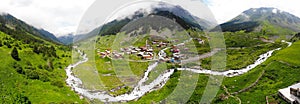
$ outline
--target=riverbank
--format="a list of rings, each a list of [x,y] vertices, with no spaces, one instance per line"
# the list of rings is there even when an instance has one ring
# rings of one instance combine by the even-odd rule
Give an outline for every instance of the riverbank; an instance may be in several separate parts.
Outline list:
[[[99,100],[103,102],[124,102],[133,100],[138,99],[147,93],[148,93],[152,91],[157,90],[163,87],[169,79],[170,76],[174,73],[174,69],[170,69],[165,71],[149,84],[148,85],[144,85],[144,84],[148,79],[149,73],[160,63],[156,62],[148,67],[148,68],[145,72],[143,77],[133,89],[134,90],[129,93],[117,96],[113,96],[104,91],[93,91],[86,89],[85,90],[82,86],[82,81],[73,74],[72,69],[77,66],[88,61],[87,55],[82,53],[79,49],[78,52],[83,59],[76,63],[70,65],[65,69],[68,77],[66,80],[67,85],[71,87],[74,91],[83,96],[87,98],[92,100],[95,99]],[[178,70],[184,70],[194,72],[194,73],[214,75],[222,75],[228,77],[232,77],[241,75],[248,72],[249,71],[262,63],[272,56],[272,53],[277,50],[279,50],[282,48],[277,48],[279,49],[272,50],[266,53],[259,56],[260,57],[255,63],[250,65],[245,68],[238,70],[218,71],[209,70],[203,69],[180,68],[176,69]],[[293,44],[289,42],[285,42],[288,43],[288,47],[292,45]]]

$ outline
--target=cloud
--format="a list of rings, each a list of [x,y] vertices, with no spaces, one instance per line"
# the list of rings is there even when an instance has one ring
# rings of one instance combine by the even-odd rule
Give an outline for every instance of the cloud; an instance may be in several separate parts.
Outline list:
[[[132,2],[132,0],[108,0],[104,2],[99,0],[2,0],[0,4],[0,12],[4,12],[9,13],[22,20],[29,24],[39,28],[42,28],[51,32],[58,36],[67,34],[71,32],[76,32],[79,25],[85,26],[87,27],[91,26],[95,26],[102,23],[113,11],[117,9],[121,6],[129,2]],[[193,2],[188,2],[185,0],[163,0],[166,1],[170,1],[174,4],[181,4],[182,6],[198,16],[203,16],[203,18],[210,18],[210,12],[203,12],[204,8],[201,9],[200,6],[194,5],[190,5],[200,1],[204,2],[209,8],[213,14],[219,24],[227,21],[235,17],[244,11],[250,8],[267,7],[274,7],[284,11],[289,12],[297,16],[300,16],[300,9],[298,5],[300,4],[300,0],[285,0],[287,1],[279,0],[187,0]],[[90,20],[85,24],[80,24],[82,18]],[[84,12],[92,5],[95,7],[90,7],[95,10],[89,12]],[[94,2],[97,4],[93,4]]]
[[[29,24],[34,26],[38,28],[42,28],[51,32],[58,36],[67,34],[71,32],[75,32],[77,28],[79,22],[82,16],[87,9],[95,0],[2,0],[0,6],[0,12],[4,12],[9,13],[18,18],[24,21]]]
[[[104,23],[115,19],[121,16],[133,14],[133,12],[142,8],[144,9],[150,7],[151,4],[156,3],[158,3],[155,1],[162,1],[160,0],[138,0],[133,2],[132,0],[110,0],[105,2],[98,0],[91,6],[91,7],[83,17],[78,29],[77,33],[79,34],[88,32]],[[190,12],[192,14],[198,17],[215,22],[217,20],[214,20],[213,15],[207,6],[204,4],[199,0],[162,0],[165,2],[175,5],[179,5]]]
[[[14,6],[20,7],[24,7],[29,6],[32,4],[32,0],[11,0],[10,4]]]

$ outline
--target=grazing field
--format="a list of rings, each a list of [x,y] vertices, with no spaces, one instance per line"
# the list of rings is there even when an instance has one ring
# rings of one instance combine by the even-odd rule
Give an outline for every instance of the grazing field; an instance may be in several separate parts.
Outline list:
[[[294,56],[300,56],[299,50],[300,51],[298,47],[300,42],[295,42],[292,46],[282,50],[275,52],[273,56],[261,65],[260,65],[249,72],[240,76],[229,78],[225,78],[222,85],[217,95],[213,101],[213,103],[218,103],[225,104],[229,103],[234,104],[238,104],[239,102],[244,103],[266,103],[266,95],[270,99],[267,101],[274,103],[287,103],[277,95],[277,91],[282,88],[289,86],[299,81],[300,81],[299,77],[300,75],[299,73],[300,69],[297,57],[291,57],[290,54]],[[172,82],[177,78],[173,76],[167,84],[166,86],[159,90],[147,94],[136,102],[148,102],[148,103],[161,101],[171,93],[177,84],[179,82]],[[198,103],[201,101],[201,97],[207,84],[208,76],[200,74],[196,89],[195,89],[193,94],[188,102],[192,104],[194,103]],[[264,51],[269,51],[266,49],[272,49],[281,47],[285,48],[286,44],[265,44],[261,46],[256,50],[263,49],[256,54],[264,53]],[[253,50],[256,48],[252,47],[252,49],[243,48],[242,50]],[[287,51],[291,52],[293,53],[288,53]],[[228,91],[228,93],[225,92]]]
[[[244,68],[249,65],[254,63],[259,57],[259,55],[263,54],[271,50],[276,49],[282,47],[283,47],[287,44],[281,43],[267,43],[269,44],[258,45],[260,46],[245,47],[241,49],[239,48],[229,48],[226,50],[227,56],[226,70],[238,70]],[[211,57],[204,59],[201,62],[201,66],[206,69],[210,69],[211,61]]]
[[[71,63],[71,53],[70,49],[65,46],[52,44],[52,43],[45,42],[44,44],[25,43],[22,41],[16,40],[8,35],[4,33],[0,32],[0,53],[3,55],[0,55],[0,64],[0,84],[0,102],[5,104],[6,103],[84,103],[88,101],[84,99],[80,99],[79,95],[78,95],[65,85],[66,74],[64,68]],[[13,52],[14,48],[17,49],[17,53],[13,54],[18,56],[12,57]],[[43,48],[43,50],[39,50],[39,48]],[[37,49],[34,47],[38,47]]]
[[[300,81],[300,78],[297,76],[300,76],[300,72],[299,74],[300,69],[299,64],[297,59],[293,57],[290,57],[290,54],[293,54],[295,56],[299,56],[300,54],[299,52],[300,50],[298,47],[300,42],[298,41],[291,46],[278,52],[264,63],[250,72],[240,76],[232,78],[226,78],[223,83],[227,88],[228,88],[229,92],[233,93],[245,88],[255,82],[256,79],[262,74],[261,78],[258,80],[257,84],[248,90],[247,91],[236,94],[233,96],[239,97],[242,101],[242,103],[266,103],[266,96],[270,97],[270,98],[269,102],[278,103],[287,103],[281,99],[277,94],[278,90],[289,86]],[[225,103],[228,101],[226,100],[214,99],[216,103]],[[263,75],[262,72],[264,71]],[[291,53],[288,52],[293,52]]]
[[[260,38],[267,38],[255,33],[245,33],[241,30],[240,32],[230,33],[225,33],[225,42],[227,46],[227,63],[226,70],[230,69],[237,70],[245,67],[257,60],[260,55],[274,49],[281,48],[286,48],[282,50],[274,52],[272,57],[262,64],[247,73],[240,76],[229,78],[224,78],[222,85],[213,102],[214,103],[265,103],[266,96],[269,96],[271,102],[279,102],[283,103],[285,102],[276,95],[278,89],[285,87],[300,80],[295,76],[298,76],[297,72],[299,68],[297,66],[298,62],[296,58],[289,58],[290,53],[284,51],[290,51],[294,53],[290,54],[296,56],[297,46],[300,43],[296,43],[292,46],[287,48],[287,44],[280,42],[275,42],[267,41]],[[89,47],[91,41],[95,42],[95,50],[84,49],[89,56],[90,61],[75,68],[75,73],[85,82],[84,86],[89,89],[109,91],[108,93],[115,96],[130,92],[134,86],[144,74],[147,68],[151,63],[151,61],[143,60],[134,54],[128,55],[129,57],[125,63],[121,60],[115,59],[110,56],[106,57],[102,57],[99,53],[114,49],[121,49],[120,45],[116,45],[115,35],[108,35],[104,36],[100,36],[94,40],[77,44],[81,47]],[[176,71],[171,77],[163,88],[157,90],[146,94],[146,95],[135,101],[130,101],[129,103],[156,103],[160,102],[177,103],[183,101],[176,100],[174,96],[171,96],[178,85],[181,79],[185,77],[188,78],[189,75],[180,76],[184,71]],[[199,74],[195,76],[198,79],[196,87],[191,94],[192,95],[186,103],[200,103],[206,87],[209,75]],[[173,67],[171,66],[181,67],[174,64],[162,62],[155,68],[151,71],[146,82],[148,84],[160,75],[164,71]],[[207,37],[198,36],[192,39],[197,49],[199,55],[209,52],[210,48],[208,42],[201,44],[197,44],[199,37],[209,41]],[[210,58],[200,60],[202,68],[210,69]],[[145,37],[142,39],[137,41],[132,45],[140,47],[146,45],[145,40],[150,37]],[[171,49],[165,49],[167,55],[172,55]],[[186,83],[185,88],[191,87],[192,85]],[[283,77],[290,72],[294,74],[287,75],[290,77]],[[95,65],[94,68],[88,69],[89,67]],[[163,49],[154,47],[154,49]],[[289,82],[285,82],[285,80],[289,80]],[[187,44],[188,48],[191,45]],[[259,89],[269,88],[264,90]],[[247,42],[244,40],[250,40]]]

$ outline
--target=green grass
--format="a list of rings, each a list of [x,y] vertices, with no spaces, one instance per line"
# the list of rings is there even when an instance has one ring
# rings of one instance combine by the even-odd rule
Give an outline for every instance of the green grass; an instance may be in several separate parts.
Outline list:
[[[261,65],[247,73],[243,75],[231,78],[225,78],[222,85],[225,85],[230,93],[238,91],[248,87],[258,79],[261,74],[263,76],[259,79],[257,84],[249,90],[245,92],[240,93],[234,96],[241,99],[242,103],[246,103],[257,104],[266,103],[265,96],[273,96],[270,100],[271,102],[286,103],[285,101],[280,98],[277,94],[277,90],[284,88],[293,84],[299,81],[300,72],[299,74],[300,69],[298,66],[294,66],[294,64],[299,65],[298,62],[297,57],[291,57],[288,51],[292,51],[294,56],[299,56],[299,50],[298,46],[300,42],[296,42],[293,46],[274,53],[274,56],[273,56]],[[151,92],[147,94],[137,101],[136,102],[132,101],[129,103],[142,103],[140,102],[151,103],[155,102],[157,103],[161,101],[169,95],[174,89],[178,82],[173,80],[177,77],[172,77],[167,83],[167,85],[161,89],[157,91]],[[200,101],[206,85],[206,81],[208,77],[205,75],[200,74],[196,89],[188,102],[192,104],[201,102]],[[236,98],[229,97],[228,99],[222,100],[220,99],[220,95],[225,93],[224,89],[220,89],[220,90],[215,98],[212,103],[228,104],[228,103],[232,104],[236,104],[239,102]],[[263,74],[263,70],[266,72]]]
[[[262,77],[258,82],[256,86],[245,92],[240,93],[236,96],[240,98],[242,101],[242,103],[266,103],[265,97],[268,96],[272,96],[271,102],[283,103],[287,103],[285,101],[280,98],[277,94],[278,90],[289,86],[300,81],[300,78],[297,76],[300,76],[300,72],[299,74],[300,68],[296,65],[300,65],[296,62],[299,62],[298,61],[296,56],[300,55],[298,46],[300,42],[300,41],[295,43],[290,47],[285,49],[284,49],[278,52],[264,63],[258,67],[254,69],[248,73],[244,74],[244,75],[232,78],[226,78],[223,84],[228,87],[228,88],[231,93],[242,89],[248,86],[256,80],[259,74],[262,70],[266,70]],[[295,52],[293,55],[294,57],[290,56],[290,51]],[[234,86],[236,87],[231,87]]]
[[[294,32],[293,31],[286,28],[283,28],[279,26],[273,25],[270,23],[266,21],[262,23],[264,24],[261,31],[263,32],[263,34],[267,36],[273,38],[271,37],[276,36],[280,37],[276,39],[279,40],[283,40],[281,39],[286,40],[288,39],[286,36],[296,33]]]
[[[166,84],[163,88],[158,90],[159,91],[154,91],[149,93],[142,97],[137,101],[134,101],[128,102],[134,104],[139,103],[143,103],[147,104],[152,103],[157,103],[162,100],[166,98],[169,94],[171,94],[176,86],[176,85],[178,82],[178,77],[180,76],[180,72],[175,72],[177,73],[174,73]]]
[[[149,73],[148,80],[144,83],[149,84],[153,81],[162,73],[166,70],[167,70],[167,63],[159,63],[158,66],[157,66]]]
[[[148,62],[135,62],[124,60],[118,60],[107,58],[102,58],[96,54],[95,48],[97,50],[103,51],[107,49],[111,49],[113,50],[120,49],[116,47],[120,47],[113,42],[118,42],[120,41],[116,41],[121,37],[115,38],[115,36],[101,36],[95,39],[98,41],[94,41],[94,39],[91,39],[87,41],[83,41],[79,43],[75,44],[79,46],[79,49],[83,50],[87,54],[89,59],[88,62],[82,64],[74,68],[74,72],[84,83],[83,82],[84,87],[89,89],[96,90],[103,90],[107,91],[111,94],[114,95],[118,95],[123,94],[131,90],[131,89],[134,85],[143,75],[145,70],[147,70]],[[125,87],[112,92],[111,90],[120,87],[124,87],[122,86],[127,86]],[[119,36],[126,36],[123,34],[119,34]],[[113,49],[111,47],[114,43],[114,45]],[[94,48],[92,44],[96,45],[95,46]],[[75,55],[75,60],[77,60]]]
[[[85,103],[88,101],[84,99],[80,99],[78,95],[68,87],[66,86],[65,82],[66,76],[64,68],[71,63],[70,51],[66,50],[65,46],[57,45],[48,42],[43,45],[48,46],[54,46],[58,57],[54,57],[44,56],[42,54],[38,54],[34,53],[31,47],[34,44],[27,44],[17,40],[4,33],[0,32],[0,40],[10,42],[13,48],[17,46],[19,58],[22,60],[17,61],[12,58],[11,55],[12,48],[5,46],[0,47],[1,58],[0,63],[1,63],[0,70],[0,83],[1,81],[0,90],[0,103],[24,103],[29,102],[34,103]],[[49,62],[51,61],[53,69],[49,68]]]
[[[133,74],[139,77],[142,77],[143,76],[145,71],[146,71],[148,67],[151,63],[149,62],[150,63],[146,62],[129,62],[129,65],[131,70]]]
[[[255,68],[249,72],[243,75],[231,78],[225,78],[222,85],[226,86],[230,93],[236,92],[248,87],[252,84],[262,75],[262,78],[258,81],[257,85],[253,87],[249,90],[238,94],[225,100],[221,100],[220,97],[222,94],[226,94],[223,88],[221,88],[212,103],[219,103],[223,104],[228,103],[238,103],[237,97],[241,99],[243,103],[265,103],[265,96],[272,96],[272,102],[278,102],[285,103],[276,94],[278,89],[284,88],[300,80],[297,73],[299,70],[299,58],[294,56],[300,56],[298,50],[299,42],[286,49],[281,50],[278,52],[274,52],[274,56],[273,56],[261,65]],[[146,69],[149,63],[145,62],[129,62],[127,67],[130,67],[130,70],[118,69],[117,73],[112,60],[107,58],[103,59],[96,55],[97,56],[88,56],[96,58],[92,62],[96,63],[96,66],[102,86],[105,86],[104,90],[109,90],[123,86],[127,86],[109,94],[118,95],[125,93],[132,89],[133,82],[138,81]],[[254,39],[250,41],[255,43],[243,43],[243,46],[230,42],[226,41],[226,44],[230,44],[235,49],[227,49],[227,69],[239,69],[253,63],[257,59],[259,55],[273,49],[286,46],[286,44],[276,43],[263,43],[255,37],[261,37],[256,34],[236,33],[240,35],[234,39],[240,39],[242,35],[246,35],[246,39]],[[176,87],[179,82],[180,72],[182,71],[176,71],[171,77],[171,78],[163,88],[146,94],[146,95],[136,101],[131,101],[128,103],[158,103],[170,95]],[[209,77],[206,75],[200,74],[198,80],[196,88],[189,100],[188,103],[199,103],[204,92]],[[101,36],[97,42],[96,49],[100,49],[102,51],[109,48],[113,43],[111,42],[116,36]],[[158,75],[162,73],[167,65],[162,64],[160,65],[150,73],[148,83],[155,79]],[[203,45],[196,45],[198,52],[205,52],[210,50],[207,46],[210,44],[205,44]],[[141,40],[134,45],[143,45],[145,40]],[[129,75],[138,76],[138,78],[130,76],[117,76],[119,75]],[[173,99],[168,103],[179,102]],[[210,65],[209,62],[204,64],[202,60],[202,65]],[[235,34],[226,34],[230,36]],[[80,44],[84,46],[88,44]],[[117,46],[113,49],[118,49]],[[135,78],[135,81],[131,80]]]
[[[240,49],[239,48],[235,49],[227,49],[226,54],[227,52],[226,65],[226,70],[238,70],[244,68],[249,65],[254,63],[259,57],[259,55],[263,54],[269,51],[277,48],[284,47],[285,44],[279,43],[270,43],[261,45],[258,46],[248,47]],[[201,61],[202,64],[201,64],[203,68],[208,69],[210,69],[211,63],[211,58],[209,57],[210,58],[206,58]]]
[[[276,57],[273,58],[276,59],[276,60],[286,62],[293,65],[298,66],[300,65],[300,51],[299,53],[300,47],[300,42],[295,42],[292,46],[277,53]]]
[[[298,73],[300,70],[299,68],[295,69],[291,67],[281,63],[277,62],[273,62],[265,68],[266,72],[263,76],[262,78],[257,85],[248,91],[240,94],[238,95],[242,100],[244,103],[248,101],[249,101],[252,103],[261,103],[266,102],[265,100],[265,96],[276,94],[278,90],[289,86],[299,81],[300,79],[298,76],[300,76],[300,74]]]

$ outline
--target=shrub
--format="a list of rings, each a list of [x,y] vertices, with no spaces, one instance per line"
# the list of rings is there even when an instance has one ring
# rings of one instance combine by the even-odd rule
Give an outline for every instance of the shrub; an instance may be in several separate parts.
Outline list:
[[[14,47],[11,53],[12,58],[16,60],[16,61],[20,61],[22,59],[20,59],[18,54],[18,50]]]
[[[60,88],[64,87],[64,85],[65,83],[61,81],[57,80],[55,80],[51,82],[51,85],[56,86]]]

